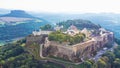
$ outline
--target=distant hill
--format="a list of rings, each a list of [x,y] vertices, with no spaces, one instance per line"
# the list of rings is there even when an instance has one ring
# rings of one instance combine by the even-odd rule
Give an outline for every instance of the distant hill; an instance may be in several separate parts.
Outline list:
[[[0,17],[0,27],[2,23],[3,26],[4,24],[7,25],[13,25],[14,24],[15,26],[16,22],[18,24],[28,21],[35,21],[39,22],[43,21],[47,22],[47,21],[41,18],[35,17],[22,10],[11,10],[10,13],[4,14],[3,16],[3,13]]]
[[[27,18],[35,18],[35,17],[29,14],[22,10],[13,10],[9,13],[1,16],[0,17],[14,17]]]
[[[39,21],[38,20],[42,21],[42,20],[46,21],[43,19],[41,19],[33,16],[22,10],[12,10],[10,13],[6,14],[0,16],[0,23],[4,24],[8,24],[11,25],[17,22],[21,22],[26,21],[35,20]]]
[[[5,42],[9,42],[18,38],[27,36],[28,35],[32,33],[32,31],[37,30],[41,27],[39,26],[42,26],[49,23],[49,22],[41,18],[38,18],[33,16],[22,10],[12,10],[10,13],[2,15],[1,17],[0,15],[0,44],[4,42],[7,43]]]
[[[70,25],[74,25],[79,29],[87,28],[88,29],[98,29],[102,26],[98,25],[97,25],[88,20],[76,19],[72,20],[69,20],[58,23],[58,25],[61,25],[59,26],[63,25],[66,30]]]

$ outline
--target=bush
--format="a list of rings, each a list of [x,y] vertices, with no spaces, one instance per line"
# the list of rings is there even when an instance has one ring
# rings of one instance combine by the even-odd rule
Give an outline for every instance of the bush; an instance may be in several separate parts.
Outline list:
[[[67,34],[65,34],[60,31],[55,31],[57,32],[51,32],[53,33],[49,34],[48,39],[51,41],[57,41],[61,43],[64,42],[70,42],[71,46],[73,44],[79,43],[83,41],[85,37],[85,35],[81,33],[74,35],[76,36],[71,36]]]

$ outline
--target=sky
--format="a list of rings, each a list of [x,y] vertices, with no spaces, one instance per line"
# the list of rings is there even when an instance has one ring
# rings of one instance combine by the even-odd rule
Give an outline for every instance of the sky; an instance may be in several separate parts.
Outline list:
[[[9,9],[15,9],[31,11],[38,12],[46,12],[61,13],[59,12],[64,13],[98,13],[102,12],[109,13],[120,13],[120,0],[0,0],[0,8]]]

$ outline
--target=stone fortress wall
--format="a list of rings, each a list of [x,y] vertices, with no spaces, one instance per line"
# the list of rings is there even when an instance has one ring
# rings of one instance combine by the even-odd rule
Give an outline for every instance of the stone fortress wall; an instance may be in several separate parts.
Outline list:
[[[94,55],[92,54],[96,51],[100,50],[102,48],[106,47],[105,44],[110,43],[112,44],[114,41],[114,36],[112,32],[108,32],[108,31],[104,33],[101,33],[101,35],[93,37],[92,39],[82,43],[80,43],[73,45],[67,45],[67,43],[65,44],[66,43],[60,44],[58,43],[53,41],[49,41],[46,37],[44,47],[47,48],[51,46],[54,47],[56,47],[57,50],[53,51],[52,55],[57,57],[64,58],[70,60],[74,62],[75,61],[76,63],[76,59],[82,59],[80,58],[86,59],[84,58],[89,58]],[[53,48],[52,50],[54,50]]]
[[[29,35],[26,39],[26,43],[27,45],[35,43],[41,44],[44,43],[45,39],[45,37],[49,36],[47,35],[49,34],[53,31],[44,31],[38,30],[40,31],[33,31],[32,35]]]
[[[26,39],[26,45],[30,45],[36,43],[36,44],[40,44],[44,43],[45,39],[45,37],[49,36],[47,35],[29,35],[31,36],[27,36]]]
[[[64,58],[70,60],[72,60],[72,59],[74,52],[71,46],[65,45],[68,43],[63,43],[59,44],[61,43],[54,41],[50,41],[49,42],[48,37],[46,37],[44,46],[44,50],[47,50],[47,48],[51,47],[53,48],[49,50],[52,51],[52,55],[56,57],[59,57]],[[50,54],[50,53],[49,52],[49,54]],[[65,57],[66,57],[67,58],[65,58]],[[71,57],[71,58],[70,59],[70,57]]]
[[[33,35],[35,36],[44,34],[47,35],[51,33],[53,31],[44,31],[38,30],[40,31],[33,31]]]

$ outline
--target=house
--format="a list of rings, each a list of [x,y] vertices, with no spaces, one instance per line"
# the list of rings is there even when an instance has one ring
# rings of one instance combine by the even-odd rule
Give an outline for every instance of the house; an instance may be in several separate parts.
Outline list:
[[[44,31],[38,30],[40,31],[33,31],[33,35],[35,36],[40,35],[47,35],[51,33],[53,31]]]
[[[74,35],[78,34],[79,32],[79,31],[76,26],[72,25],[67,29],[66,33],[73,36]]]
[[[90,37],[91,33],[90,31],[85,28],[80,32],[83,33],[84,33],[86,37]]]

